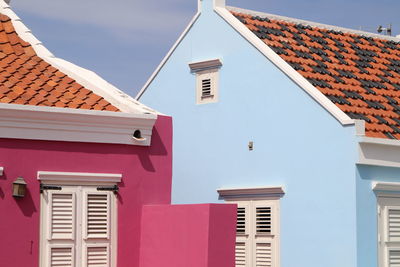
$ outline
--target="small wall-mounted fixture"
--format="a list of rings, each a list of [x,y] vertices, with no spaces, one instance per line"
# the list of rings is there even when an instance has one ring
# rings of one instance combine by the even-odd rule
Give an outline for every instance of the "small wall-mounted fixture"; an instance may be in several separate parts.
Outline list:
[[[146,140],[146,138],[142,137],[141,131],[139,130],[135,130],[132,137],[134,137],[132,138],[136,141],[142,142]]]
[[[26,187],[27,183],[25,181],[22,177],[18,177],[13,183],[13,197],[21,198],[25,196],[26,191]]]
[[[253,141],[249,141],[248,146],[249,151],[252,151],[253,149],[253,145],[254,147]]]

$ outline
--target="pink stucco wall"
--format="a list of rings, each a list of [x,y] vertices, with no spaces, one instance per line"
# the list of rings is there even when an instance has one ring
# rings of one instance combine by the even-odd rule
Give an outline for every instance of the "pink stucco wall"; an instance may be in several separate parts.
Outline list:
[[[0,166],[5,168],[4,175],[0,177],[0,266],[17,267],[38,267],[39,255],[39,224],[40,202],[39,183],[37,179],[37,171],[93,172],[108,173],[121,173],[123,176],[118,199],[118,267],[137,267],[139,262],[141,208],[143,204],[170,204],[172,167],[172,121],[170,117],[159,116],[153,131],[151,147],[144,147],[124,145],[63,142],[55,142],[9,139],[0,139]],[[21,175],[27,183],[28,192],[25,198],[18,200],[11,197],[11,190],[12,182]]]
[[[141,244],[140,253],[140,267],[153,267],[157,266],[168,267],[234,267],[234,256],[236,217],[236,205],[228,204],[200,204],[196,205],[152,205],[143,207]]]

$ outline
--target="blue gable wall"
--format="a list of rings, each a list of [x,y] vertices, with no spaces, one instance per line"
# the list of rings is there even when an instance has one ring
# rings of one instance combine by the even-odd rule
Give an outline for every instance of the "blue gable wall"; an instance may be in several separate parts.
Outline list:
[[[283,186],[286,193],[281,200],[281,267],[320,267],[353,267],[357,265],[356,250],[356,152],[354,126],[344,127],[300,88],[264,57],[210,8],[204,11],[185,38],[139,100],[174,118],[174,154],[173,203],[219,202],[216,189],[234,187]],[[191,74],[187,63],[219,58],[224,62],[220,72],[219,103],[195,105],[195,75]],[[247,145],[249,141],[254,141],[254,150],[249,152]]]

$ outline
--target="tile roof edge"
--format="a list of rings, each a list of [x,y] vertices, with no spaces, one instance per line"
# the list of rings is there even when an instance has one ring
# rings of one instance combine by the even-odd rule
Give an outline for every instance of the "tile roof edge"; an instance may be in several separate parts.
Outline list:
[[[102,97],[123,112],[130,113],[147,113],[162,114],[140,103],[130,96],[109,83],[92,71],[85,69],[63,59],[55,57],[43,44],[43,43],[36,38],[31,31],[4,0],[0,0],[0,13],[6,15],[10,18],[15,29],[19,37],[31,44],[38,56],[54,67],[55,67],[77,81],[78,83]]]
[[[350,33],[375,38],[393,41],[400,42],[400,38],[394,36],[390,36],[358,30],[342,27],[326,24],[305,20],[294,18],[257,11],[230,6],[225,7],[230,11],[248,14],[250,15],[257,16],[267,17],[271,19],[281,20],[298,24],[302,24],[309,25],[314,27],[321,28],[329,30],[341,31],[346,33]]]
[[[356,121],[352,119],[316,88],[305,78],[292,67],[252,32],[241,22],[226,8],[219,8],[215,8],[216,13],[240,34],[245,39],[277,67],[296,84],[301,88],[336,119],[343,125],[354,125]]]

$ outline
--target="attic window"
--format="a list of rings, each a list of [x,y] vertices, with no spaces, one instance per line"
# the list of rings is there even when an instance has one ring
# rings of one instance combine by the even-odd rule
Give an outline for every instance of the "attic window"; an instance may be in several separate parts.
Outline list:
[[[189,63],[190,71],[196,75],[196,103],[201,104],[217,102],[218,100],[218,80],[219,68],[223,65],[219,59],[214,59],[216,60],[202,61],[203,62]]]

